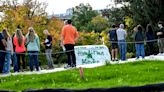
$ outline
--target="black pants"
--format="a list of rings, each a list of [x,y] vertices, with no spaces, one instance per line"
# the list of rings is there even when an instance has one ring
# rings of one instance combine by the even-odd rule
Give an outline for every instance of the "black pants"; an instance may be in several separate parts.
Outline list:
[[[148,48],[147,51],[148,52],[147,55],[150,55],[154,54],[154,42],[148,42],[147,45]]]
[[[21,52],[23,53],[16,53],[18,66],[18,72],[21,68],[21,58],[22,60],[22,65],[24,70],[25,68],[25,52]]]
[[[68,65],[73,66],[71,65],[76,65],[76,59],[74,49],[74,45],[72,44],[66,44],[64,45],[66,49],[67,58],[68,62],[67,60],[68,64]]]
[[[3,68],[5,60],[5,57],[6,53],[4,52],[0,52],[0,73],[4,72],[3,71]]]

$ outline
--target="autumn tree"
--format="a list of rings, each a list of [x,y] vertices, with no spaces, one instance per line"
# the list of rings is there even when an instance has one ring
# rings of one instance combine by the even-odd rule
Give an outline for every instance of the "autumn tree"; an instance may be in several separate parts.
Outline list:
[[[92,30],[91,22],[92,18],[98,15],[98,13],[92,9],[92,7],[88,4],[84,5],[86,4],[81,3],[79,6],[75,6],[73,9],[73,16],[72,17],[73,23],[77,28],[79,31],[88,31]]]
[[[95,32],[99,32],[100,33],[106,29],[109,25],[108,26],[108,22],[107,18],[105,18],[101,16],[97,16],[93,18],[92,17],[91,24],[94,26],[92,26]]]
[[[16,29],[17,25],[20,25],[24,31],[24,33],[26,33],[29,26],[40,26],[40,28],[44,27],[44,29],[47,23],[47,12],[46,14],[45,10],[47,6],[47,4],[43,2],[40,3],[38,0],[24,0],[23,3],[19,3],[18,0],[6,0],[4,1],[0,1],[1,5],[0,9],[4,14],[5,15],[1,18],[3,23],[1,28],[6,27],[11,30],[14,31],[16,31],[13,29]],[[36,30],[38,31],[37,28]]]

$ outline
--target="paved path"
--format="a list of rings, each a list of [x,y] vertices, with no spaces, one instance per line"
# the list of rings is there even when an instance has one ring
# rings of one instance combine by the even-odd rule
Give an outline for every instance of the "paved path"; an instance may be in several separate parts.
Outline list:
[[[59,68],[54,68],[56,69],[48,70],[44,70],[36,71],[32,72],[28,71],[16,73],[13,73],[0,75],[0,77],[14,76],[17,75],[26,75],[37,74],[41,74],[50,73],[62,71],[68,70],[69,69]],[[153,55],[145,57],[144,61],[145,60],[164,60],[164,54],[160,54],[162,55]],[[95,64],[83,65],[77,66],[77,68],[81,67],[86,68],[92,68],[105,65],[105,64],[98,63],[100,64]],[[114,64],[118,64],[119,62],[119,64],[131,62],[134,62],[139,61],[134,58],[131,58],[126,61],[111,62],[109,63]],[[141,59],[140,59],[138,60],[143,60]]]

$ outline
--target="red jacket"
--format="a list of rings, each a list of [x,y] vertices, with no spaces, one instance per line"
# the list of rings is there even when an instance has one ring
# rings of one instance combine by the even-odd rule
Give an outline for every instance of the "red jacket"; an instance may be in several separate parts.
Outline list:
[[[15,52],[20,52],[18,53],[23,52],[27,51],[26,50],[25,46],[25,42],[26,40],[24,36],[23,37],[22,45],[20,47],[18,43],[18,39],[15,35],[14,37],[14,42],[15,48]]]

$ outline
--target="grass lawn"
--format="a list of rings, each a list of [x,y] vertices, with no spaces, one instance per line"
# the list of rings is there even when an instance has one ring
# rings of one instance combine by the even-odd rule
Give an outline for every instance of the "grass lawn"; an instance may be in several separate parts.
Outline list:
[[[137,62],[130,63],[124,64],[122,64],[108,65],[91,69],[84,69],[84,71],[85,79],[81,79],[79,73],[79,69],[74,69],[66,71],[52,73],[48,74],[32,75],[23,75],[4,77],[0,77],[0,89],[5,90],[14,90],[18,91],[28,89],[35,89],[54,88],[73,88],[77,89],[86,88],[106,88],[122,86],[136,86],[148,84],[159,83],[164,82],[164,62],[162,61],[141,61]]]

